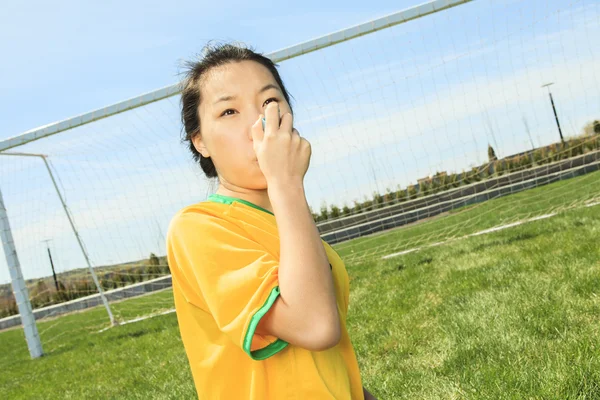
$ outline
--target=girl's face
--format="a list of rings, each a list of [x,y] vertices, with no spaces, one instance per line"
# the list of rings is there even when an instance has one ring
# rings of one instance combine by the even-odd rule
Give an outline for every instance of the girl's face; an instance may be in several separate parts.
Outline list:
[[[200,118],[200,134],[193,139],[194,147],[205,157],[211,157],[218,172],[220,183],[242,188],[259,190],[267,188],[267,182],[259,167],[253,145],[251,127],[257,120],[260,114],[264,115],[266,106],[273,101],[278,102],[281,116],[291,111],[279,86],[268,69],[257,62],[244,60],[240,62],[233,62],[211,69],[203,78],[201,83],[201,102],[198,110]]]

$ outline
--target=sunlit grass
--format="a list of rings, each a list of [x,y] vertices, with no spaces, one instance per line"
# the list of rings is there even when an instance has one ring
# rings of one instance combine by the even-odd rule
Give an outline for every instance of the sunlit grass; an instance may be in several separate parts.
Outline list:
[[[380,399],[597,399],[600,394],[600,205],[563,211],[556,216],[485,235],[472,237],[385,260],[376,259],[346,266],[352,282],[348,327],[358,358],[364,386]],[[87,311],[37,322],[46,356],[35,360],[29,358],[22,328],[0,332],[0,394],[8,399],[197,399],[174,313],[98,332],[109,324],[102,306]],[[453,223],[470,230],[493,227],[499,215],[517,212],[521,215],[541,213],[539,202],[568,205],[577,199],[577,190],[588,198],[600,194],[596,173],[495,200],[411,229],[432,241],[438,232]],[[112,304],[115,315],[124,320],[173,308],[171,289],[161,292]],[[409,229],[398,229],[374,237],[357,239],[354,246],[375,246],[410,239]],[[342,254],[353,247],[343,243],[338,251]],[[537,195],[538,202],[530,201]]]

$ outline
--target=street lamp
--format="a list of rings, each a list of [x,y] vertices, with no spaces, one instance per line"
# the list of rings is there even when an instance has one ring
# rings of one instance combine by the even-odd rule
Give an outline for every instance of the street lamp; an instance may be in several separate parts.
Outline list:
[[[53,262],[51,255],[49,246],[48,245],[48,241],[50,241],[53,239],[47,239],[43,241],[46,242],[48,254],[52,270],[54,281],[57,292],[61,292],[60,291],[57,279]]]
[[[554,84],[553,82],[540,86],[543,87],[547,87],[548,89],[549,96],[551,101],[552,109],[553,107],[554,114],[558,128],[562,144],[564,141],[559,121],[555,107],[553,100],[553,98],[549,88],[550,85]]]

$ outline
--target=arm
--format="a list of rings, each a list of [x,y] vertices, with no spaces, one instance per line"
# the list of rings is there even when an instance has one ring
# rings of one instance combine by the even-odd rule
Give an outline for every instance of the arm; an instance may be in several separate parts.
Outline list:
[[[314,351],[323,350],[336,345],[341,338],[341,329],[334,288],[333,279],[324,247],[306,201],[303,180],[308,167],[311,154],[310,143],[299,135],[298,131],[293,128],[293,117],[291,113],[285,113],[279,122],[279,105],[272,101],[266,108],[266,122],[264,132],[260,125],[262,114],[252,127],[253,144],[259,166],[266,179],[268,195],[275,215],[280,237],[280,260],[278,278],[280,295],[262,319],[258,329],[295,345]]]
[[[258,330],[277,336],[290,343],[312,350],[318,351],[334,346],[339,342],[341,330],[332,276],[324,247],[306,201],[304,188],[301,182],[269,185],[268,190],[280,234],[279,297],[259,325]]]

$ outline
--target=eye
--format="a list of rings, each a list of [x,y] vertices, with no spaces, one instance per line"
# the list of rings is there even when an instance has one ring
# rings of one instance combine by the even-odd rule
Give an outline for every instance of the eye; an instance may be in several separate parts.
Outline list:
[[[229,111],[233,112],[236,110],[230,109],[226,109],[226,110],[222,112],[220,116],[232,115],[233,114],[228,114]],[[279,100],[278,98],[274,97],[268,99],[263,103],[263,107],[267,105],[265,104],[269,104],[267,103],[272,100],[278,102]]]
[[[230,111],[235,111],[232,109],[228,109],[224,111],[221,115],[222,116],[226,115],[227,112]],[[231,115],[232,114],[227,114],[227,115]]]
[[[269,100],[273,100],[277,102],[279,101],[278,98],[272,97],[274,98],[270,98],[265,101],[265,103],[263,103],[263,106],[265,106]]]

